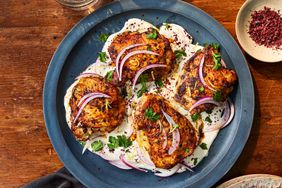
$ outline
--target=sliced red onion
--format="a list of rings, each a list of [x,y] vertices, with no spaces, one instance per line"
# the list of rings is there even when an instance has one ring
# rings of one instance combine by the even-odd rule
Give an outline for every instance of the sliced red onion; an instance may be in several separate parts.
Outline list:
[[[203,104],[213,104],[217,106],[220,106],[220,103],[215,101],[214,101],[212,97],[205,97],[199,100],[195,103],[193,104],[189,110],[189,112],[190,112],[197,107]]]
[[[147,172],[147,170],[142,169],[134,165],[133,165],[126,161],[125,156],[126,155],[122,154],[120,155],[120,159],[126,166],[127,164],[127,166],[132,168],[143,172]]]
[[[119,53],[117,57],[115,65],[116,65],[116,72],[118,76],[119,79],[119,71],[118,66],[119,68],[119,62],[122,55],[125,51],[130,49],[136,47],[144,45],[148,45],[146,44],[135,44],[128,46],[122,49]]]
[[[198,71],[199,77],[202,84],[209,89],[213,91],[217,91],[215,89],[211,87],[207,84],[206,83],[203,76],[203,69],[205,58],[205,56],[203,56],[200,63]]]
[[[84,152],[85,152],[87,148],[89,148],[94,141],[94,139],[90,139],[92,140],[87,140],[84,147],[83,146],[82,154],[84,154]]]
[[[93,93],[89,93],[85,95],[82,97],[77,105],[78,106],[80,106],[83,102],[83,101],[92,96],[99,95],[105,95],[105,94],[98,92],[91,92]]]
[[[121,169],[128,170],[133,168],[130,167],[120,160],[115,160],[113,161],[109,161],[109,163]]]
[[[168,177],[174,174],[180,169],[181,166],[182,165],[178,164],[176,165],[172,168],[167,170],[163,170],[160,172],[154,173],[154,175],[161,177]]]
[[[153,64],[149,65],[145,67],[144,67],[137,72],[135,76],[133,81],[132,92],[134,92],[134,89],[137,81],[140,75],[145,71],[152,68],[163,67],[167,67],[166,65],[160,64]]]
[[[222,58],[221,59],[221,63],[225,69],[226,67],[227,69],[227,66]]]
[[[161,110],[166,119],[170,125],[170,129],[172,130],[174,126],[175,127],[177,125],[171,116],[170,116],[165,112],[164,111],[162,108]]]
[[[84,107],[92,100],[96,98],[100,98],[105,97],[103,98],[107,98],[111,97],[105,94],[97,94],[99,95],[94,95],[87,98],[82,104],[75,118],[74,119],[73,123],[75,123],[79,116],[82,112]]]
[[[101,76],[96,73],[90,72],[84,72],[82,73],[74,79],[77,80],[84,77],[95,76]]]
[[[193,168],[184,161],[181,163],[188,171],[193,172],[195,172],[191,169]]]
[[[150,160],[152,159],[147,158],[144,153],[142,149],[139,147],[137,149],[137,155],[139,156],[140,160],[147,164],[147,165],[151,166],[155,168],[155,164]]]
[[[162,147],[164,150],[166,148],[167,144],[167,135],[164,128],[163,128],[162,132],[164,140]]]
[[[226,104],[228,104],[229,114],[227,119],[226,117],[226,121],[221,128],[223,128],[229,124],[232,120],[235,114],[235,107],[231,100],[232,99],[227,99]]]
[[[180,141],[180,136],[179,129],[175,129],[172,133],[172,142],[171,146],[168,151],[169,156],[170,155],[178,148]]]
[[[212,125],[208,127],[205,127],[203,131],[206,132],[210,132],[221,129],[222,128],[223,128],[229,124],[233,118],[235,113],[235,108],[233,104],[229,98],[225,103],[224,109],[223,120],[221,123],[219,123]]]
[[[123,80],[122,79],[122,73],[123,67],[126,61],[132,56],[139,54],[147,54],[154,55],[158,55],[160,54],[151,51],[145,50],[137,50],[132,52],[131,52],[126,55],[122,60],[119,68],[119,81]]]

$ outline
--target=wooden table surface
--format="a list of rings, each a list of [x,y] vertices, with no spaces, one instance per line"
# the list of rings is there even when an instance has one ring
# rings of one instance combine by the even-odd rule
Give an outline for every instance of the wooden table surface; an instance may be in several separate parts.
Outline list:
[[[57,170],[63,166],[52,146],[46,132],[42,110],[42,93],[45,74],[51,58],[55,50],[67,32],[82,18],[87,15],[90,11],[75,11],[64,8],[52,0],[0,0],[0,7],[0,164],[0,187],[19,187],[35,179],[53,172]],[[282,175],[282,63],[270,64],[259,62],[246,55],[254,80],[256,99],[255,117],[250,137],[240,157],[234,166],[220,182],[245,174],[264,173]],[[244,0],[193,0],[189,2],[205,11],[222,23],[236,40],[235,29],[235,23],[236,15]]]

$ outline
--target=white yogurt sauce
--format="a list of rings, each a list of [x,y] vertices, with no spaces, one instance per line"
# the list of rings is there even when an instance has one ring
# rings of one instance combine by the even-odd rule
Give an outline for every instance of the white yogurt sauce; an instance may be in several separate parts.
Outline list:
[[[167,23],[160,27],[159,32],[167,38],[175,40],[171,45],[172,50],[185,50],[186,56],[176,61],[179,65],[178,69],[169,75],[167,76],[170,83],[161,89],[160,95],[169,100],[173,108],[178,110],[183,115],[188,118],[192,125],[198,130],[198,125],[202,122],[193,122],[188,111],[184,109],[173,99],[173,95],[175,88],[175,83],[180,72],[183,66],[187,61],[198,50],[203,48],[201,46],[192,44],[192,37],[181,26],[174,24],[167,24]],[[126,153],[124,148],[117,148],[113,151],[110,151],[107,145],[110,136],[125,135],[129,137],[133,131],[133,127],[132,116],[135,110],[129,105],[127,105],[126,112],[126,116],[123,122],[113,131],[107,134],[106,137],[99,137],[86,142],[85,148],[107,160],[119,160],[120,154],[125,153],[125,157],[127,161],[136,166],[154,171],[169,172],[165,169],[158,169],[143,162],[139,158],[137,152],[138,145],[137,141],[133,141],[132,147],[126,148],[127,152]],[[107,50],[113,40],[117,35],[127,31],[133,31],[144,32],[151,28],[158,28],[143,20],[134,18],[128,20],[120,31],[109,36],[101,52],[106,52],[107,58],[106,63],[102,62],[98,58],[95,63],[89,66],[84,72],[92,72],[100,75],[104,77],[108,71],[116,69],[107,65],[111,62],[109,54]],[[186,158],[185,160],[191,167],[195,167],[202,159],[208,155],[208,151],[219,131],[213,131],[211,132],[207,132],[201,142],[192,155]],[[66,117],[69,128],[71,125],[70,119],[71,115],[71,109],[69,103],[73,88],[77,83],[79,81],[75,81],[68,89],[66,93],[64,103],[66,111]],[[205,112],[201,112],[202,120],[209,116],[213,123],[220,119],[221,113],[218,111],[223,109],[223,107],[216,107],[210,115]],[[139,100],[136,95],[132,96],[131,87],[131,83],[129,80],[126,87],[129,95],[126,99],[128,104],[137,104],[138,100]],[[102,150],[98,152],[94,152],[91,147],[91,143],[96,140],[100,140],[105,144]],[[154,82],[147,82],[149,93],[155,93],[157,89]],[[183,165],[177,172],[179,173],[187,170]],[[146,150],[142,150],[149,160],[149,155]],[[141,87],[139,83],[135,88],[137,92]],[[209,126],[209,123],[203,120],[204,126]],[[206,147],[205,149],[200,147],[203,142]]]

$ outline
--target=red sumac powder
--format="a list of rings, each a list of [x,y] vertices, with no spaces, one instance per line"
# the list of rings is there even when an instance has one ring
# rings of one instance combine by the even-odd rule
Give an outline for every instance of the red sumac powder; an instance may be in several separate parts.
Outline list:
[[[264,7],[264,9],[252,12],[251,17],[251,19],[248,32],[251,38],[259,45],[263,45],[269,48],[273,48],[277,49],[281,47],[282,43],[282,19],[281,15],[279,11],[272,10],[268,7]]]

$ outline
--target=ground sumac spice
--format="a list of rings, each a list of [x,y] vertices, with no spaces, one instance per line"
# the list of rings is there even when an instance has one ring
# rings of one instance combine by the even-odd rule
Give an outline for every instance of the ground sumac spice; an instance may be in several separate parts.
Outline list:
[[[279,11],[272,10],[271,8],[265,7],[264,8],[264,9],[252,12],[251,17],[251,19],[248,32],[251,38],[259,45],[263,45],[269,48],[281,49],[282,43],[282,17]]]

